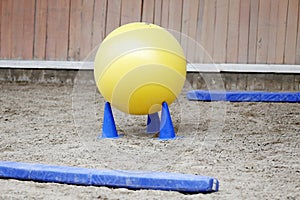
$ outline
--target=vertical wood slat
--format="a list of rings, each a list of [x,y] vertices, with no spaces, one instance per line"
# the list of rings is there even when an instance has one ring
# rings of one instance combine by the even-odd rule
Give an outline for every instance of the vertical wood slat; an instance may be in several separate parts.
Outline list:
[[[217,1],[216,4],[216,11],[215,9],[216,14],[216,18],[214,34],[214,41],[213,46],[214,44],[213,53],[213,61],[217,63],[225,62],[226,58],[226,49],[227,33],[227,29],[228,25],[227,21],[228,13],[228,8],[229,4],[228,0],[224,0],[222,1]]]
[[[257,48],[256,63],[266,63],[267,59],[268,51],[268,46],[269,26],[269,22],[270,12],[271,0],[261,0],[259,6],[259,17],[258,24],[257,43]]]
[[[296,53],[296,57],[295,64],[300,64],[300,4],[299,2],[298,19],[298,25],[297,36],[297,40]],[[296,75],[295,78],[296,80]]]
[[[56,23],[58,20],[58,13],[56,7],[57,9],[57,1],[59,0],[50,0],[49,2],[48,0],[47,17],[48,15],[47,22],[47,36],[46,45],[46,59],[49,60],[55,60],[56,58],[55,49],[56,51],[56,41],[57,35],[56,37],[57,31],[56,33],[57,26],[56,28]]]
[[[121,25],[128,24],[126,23],[141,21],[142,15],[141,17],[142,9],[142,0],[124,0],[122,1],[121,14]]]
[[[142,16],[142,21],[145,22],[150,23],[154,23],[154,19],[155,5],[155,0],[145,0],[147,1],[143,1]]]
[[[283,64],[284,62],[284,49],[285,45],[286,27],[287,16],[288,2],[290,0],[279,0],[278,5],[278,14],[277,19],[276,38],[275,57],[275,63],[279,64]]]
[[[35,19],[34,21],[35,4],[35,0],[25,0],[24,8],[24,12],[23,21],[24,22],[23,27],[23,46],[22,51],[23,49],[22,55],[22,59],[31,59],[33,58],[34,36],[34,27]],[[68,21],[68,20],[69,19],[65,20]]]
[[[68,56],[68,60],[80,60],[80,46],[81,30],[81,26],[82,22],[81,18],[82,8],[82,0],[71,0],[70,11],[70,17],[69,22],[70,20],[69,31],[69,41]]]
[[[204,60],[201,62],[208,63],[212,62],[213,48],[215,21],[215,5],[216,1],[214,0],[205,0],[204,5],[203,22],[201,42],[203,45],[204,51],[201,59]]]
[[[286,30],[286,39],[285,46],[284,63],[289,64],[295,64],[296,58],[295,59],[296,49],[297,27],[298,18],[298,14],[299,0],[289,0],[288,9],[288,14]]]
[[[189,62],[194,62],[194,59],[196,51],[197,43],[196,44],[197,25],[198,15],[199,1],[197,0],[185,0],[183,1],[182,12],[182,20],[181,25],[182,23],[181,32],[181,46],[183,47],[186,57]]]
[[[46,59],[53,60],[66,60],[67,58],[68,40],[68,33],[69,19],[68,21],[69,13],[69,4],[70,6],[69,0],[50,0],[52,1],[48,1],[48,11],[47,30],[46,53]]]
[[[91,53],[92,47],[92,37],[93,19],[93,15],[94,1],[92,0],[83,0],[82,3],[81,20],[82,18],[81,26],[81,30],[76,30],[81,32],[80,37],[80,60],[83,60],[88,59],[89,53]]]
[[[276,32],[278,21],[277,23],[278,17],[277,19],[278,14],[278,10],[279,0],[273,0],[271,4],[270,13],[270,21],[268,41],[268,48],[267,63],[275,63],[276,53],[276,38],[277,32]]]
[[[1,48],[2,50],[1,43],[1,30],[2,32],[1,27],[2,21],[1,23],[2,15],[2,1],[0,1],[0,18],[1,16],[0,21],[0,58],[1,56]]]
[[[1,50],[0,54],[2,59],[9,59],[11,58],[12,44],[12,36],[11,38],[12,32],[12,22],[11,24],[12,19],[13,11],[12,13],[13,8],[12,1],[10,0],[3,0],[1,1],[2,5],[2,9],[1,24]]]
[[[46,27],[47,19],[47,0],[38,0],[40,1],[36,1],[35,20],[35,33],[34,38],[35,36],[34,45],[34,53],[33,58],[36,59],[41,59],[39,60],[45,59],[46,36],[46,31],[47,25]]]
[[[228,25],[227,40],[226,58],[226,62],[231,63],[235,63],[237,62],[238,54],[238,44],[239,34],[238,36],[239,30],[239,25],[240,5],[240,0],[230,0],[229,3]]]
[[[252,0],[242,0],[240,3],[240,18],[239,33],[238,52],[238,62],[241,63],[247,63],[248,57],[248,47],[249,29],[250,10],[250,1]]]
[[[173,32],[174,32],[173,34],[180,43],[181,36],[180,38],[181,33],[182,25],[183,0],[171,0],[169,3],[169,13],[168,22],[168,26],[167,28]]]
[[[119,0],[108,0],[107,3],[107,12],[106,29],[106,35],[107,35],[116,28],[120,26],[121,7],[121,1]]]
[[[25,13],[24,12],[24,0],[19,0],[21,1],[12,1],[13,8],[12,13],[13,13],[12,18],[12,22],[11,20],[12,26],[12,36],[11,34],[12,40],[12,46],[11,57],[14,59],[21,59],[22,57],[23,47],[23,43],[24,23],[23,18]]]
[[[107,0],[95,0],[94,5],[93,29],[92,48],[96,48],[102,41],[105,37],[105,33],[106,27],[105,28],[106,16],[107,18],[106,14]]]
[[[169,24],[169,4],[170,0],[162,0],[161,17],[161,23],[160,25],[165,28],[168,28]]]
[[[258,24],[259,6],[259,0],[251,0],[250,5],[250,19],[249,30],[249,34],[248,57],[248,63],[256,63],[257,45],[257,36]]]
[[[196,29],[196,36],[195,41],[196,39],[196,46],[193,61],[196,62],[202,62],[204,53],[202,40],[200,40],[204,37],[202,36],[204,31],[203,26],[203,21],[204,9],[204,5],[205,1],[203,0],[199,0],[198,11]]]
[[[158,25],[161,25],[161,21],[162,9],[162,0],[155,0],[154,5],[154,23]]]

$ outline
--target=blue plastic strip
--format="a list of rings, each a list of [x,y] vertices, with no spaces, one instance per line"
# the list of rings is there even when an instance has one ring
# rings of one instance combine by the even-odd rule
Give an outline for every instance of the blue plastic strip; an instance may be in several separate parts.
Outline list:
[[[273,92],[251,91],[219,91],[199,90],[192,90],[187,93],[187,96],[188,100],[207,101],[221,101],[242,102],[282,102],[295,103],[300,102],[300,92]]]
[[[100,170],[83,168],[60,166],[55,166],[40,164],[35,164],[15,162],[0,161],[0,178],[8,178],[24,180],[28,180],[46,182],[50,182],[92,186],[102,186],[126,188],[137,189],[150,189],[159,190],[176,191],[188,193],[205,193],[218,191],[219,187],[219,183],[217,179],[205,176],[201,176],[195,175],[174,173],[154,172],[110,170]]]

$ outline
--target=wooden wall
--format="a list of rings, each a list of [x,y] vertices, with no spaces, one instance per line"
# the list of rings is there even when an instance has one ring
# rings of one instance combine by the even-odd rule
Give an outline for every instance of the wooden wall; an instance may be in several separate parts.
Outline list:
[[[197,44],[201,45],[216,63],[267,63],[290,64],[300,64],[300,0],[0,0],[0,59],[71,60],[84,60],[103,39],[109,33],[120,25],[135,21],[143,21],[157,24],[182,33],[181,35],[175,35],[185,49],[189,62],[211,62],[211,60]]]

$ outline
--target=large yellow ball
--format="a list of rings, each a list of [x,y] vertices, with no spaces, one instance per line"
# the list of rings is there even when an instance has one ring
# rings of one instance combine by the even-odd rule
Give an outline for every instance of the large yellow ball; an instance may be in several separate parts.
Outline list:
[[[110,102],[112,106],[126,113],[139,115],[155,113],[161,110],[161,105],[164,101],[171,105],[181,91],[186,77],[186,60],[182,48],[175,38],[165,29],[153,24],[143,23],[138,22],[124,25],[116,29],[106,37],[98,49],[95,59],[95,65],[94,74],[96,83],[99,90],[107,102]]]

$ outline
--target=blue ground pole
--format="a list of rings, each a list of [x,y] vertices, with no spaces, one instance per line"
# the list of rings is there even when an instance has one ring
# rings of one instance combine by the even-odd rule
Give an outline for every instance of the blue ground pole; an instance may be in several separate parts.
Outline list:
[[[219,191],[219,183],[217,179],[211,177],[187,174],[159,172],[112,170],[102,170],[83,168],[76,167],[60,166],[14,162],[0,161],[0,178],[34,181],[56,183],[80,185],[93,186],[102,186],[135,189],[149,189],[156,190],[177,191],[187,193],[206,193]]]

